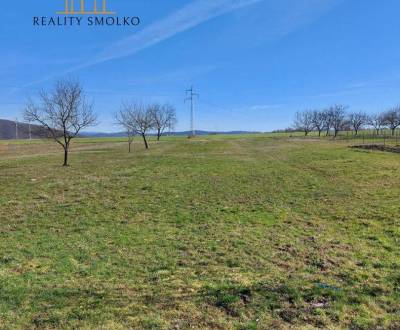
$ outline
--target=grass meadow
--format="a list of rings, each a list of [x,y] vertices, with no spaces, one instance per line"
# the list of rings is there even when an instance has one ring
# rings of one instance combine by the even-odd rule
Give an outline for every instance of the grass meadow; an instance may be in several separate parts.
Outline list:
[[[73,143],[69,168],[62,168],[62,151],[55,143],[43,141],[0,142],[0,329],[275,329],[302,328],[400,329],[400,154],[351,149],[345,143],[328,140],[290,138],[282,135],[222,136],[187,138],[165,138],[159,142],[152,141],[147,152],[138,138],[134,145],[134,152],[129,154],[123,139],[78,139]]]

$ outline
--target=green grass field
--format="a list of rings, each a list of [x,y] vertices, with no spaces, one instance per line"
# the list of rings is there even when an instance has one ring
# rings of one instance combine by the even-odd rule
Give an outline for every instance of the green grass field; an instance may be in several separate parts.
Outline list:
[[[62,168],[62,151],[56,144],[42,141],[0,142],[0,329],[71,329],[268,329],[305,328],[400,329],[400,154],[350,149],[345,143],[313,139],[288,138],[284,136],[257,135],[252,136],[215,136],[192,139],[168,138],[158,142],[152,141],[147,152],[137,138],[132,155],[127,153],[127,144],[120,139],[81,139],[73,144],[69,168]]]

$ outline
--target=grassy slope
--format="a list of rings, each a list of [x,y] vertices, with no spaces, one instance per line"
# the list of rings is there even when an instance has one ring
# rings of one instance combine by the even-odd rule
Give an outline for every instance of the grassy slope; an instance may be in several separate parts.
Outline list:
[[[399,196],[400,192],[399,154],[350,150],[340,143],[278,139],[255,135],[251,137],[217,137],[189,140],[176,138],[153,144],[147,153],[138,142],[135,154],[127,154],[125,144],[104,140],[83,140],[75,144],[69,169],[59,167],[62,155],[56,147],[45,143],[0,145],[0,243],[0,328],[69,328],[74,327],[115,329],[127,327],[161,329],[211,328],[220,329],[262,329],[295,326],[372,328],[377,326],[400,328]]]

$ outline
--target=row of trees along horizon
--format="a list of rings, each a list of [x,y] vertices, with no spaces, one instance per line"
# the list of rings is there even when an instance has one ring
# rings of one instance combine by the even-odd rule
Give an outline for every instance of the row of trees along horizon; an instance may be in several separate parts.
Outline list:
[[[24,119],[31,123],[36,123],[42,127],[47,132],[49,137],[53,138],[64,149],[64,160],[63,165],[68,167],[68,159],[71,140],[77,137],[83,129],[97,125],[97,116],[94,111],[93,103],[88,102],[83,87],[79,81],[70,79],[64,79],[56,82],[53,88],[49,91],[41,90],[36,101],[29,99],[24,113]],[[146,136],[151,132],[156,132],[158,141],[166,129],[172,130],[175,126],[177,122],[176,109],[170,104],[160,104],[156,103],[146,104],[134,101],[126,102],[122,103],[120,110],[115,113],[115,117],[116,123],[122,127],[126,132],[128,137],[129,152],[131,152],[131,146],[134,136],[138,135],[142,137],[146,149],[150,148]]]
[[[49,91],[42,90],[39,94],[36,102],[29,98],[24,114],[24,119],[30,123],[36,123],[44,129],[64,150],[64,166],[68,166],[68,158],[71,140],[78,136],[82,130],[97,124],[97,117],[94,111],[93,103],[88,103],[82,84],[77,80],[63,79],[56,82],[53,88]],[[392,136],[400,125],[400,105],[381,113],[369,115],[363,112],[347,112],[347,107],[340,105],[335,105],[323,110],[308,110],[296,113],[293,130],[304,132],[305,137],[315,130],[320,137],[324,132],[327,137],[332,131],[335,138],[342,131],[353,131],[356,136],[359,131],[367,127],[373,128],[377,135],[383,129],[390,129]],[[146,136],[151,132],[155,132],[159,141],[166,129],[173,130],[177,122],[176,109],[170,104],[160,104],[156,103],[146,104],[135,101],[124,102],[115,114],[116,123],[124,129],[128,138],[129,152],[130,152],[134,136],[141,136],[146,149],[150,148]]]
[[[293,128],[290,130],[303,131],[305,136],[307,136],[312,132],[317,132],[319,137],[323,134],[328,137],[332,131],[334,137],[338,136],[339,132],[344,131],[352,131],[356,137],[360,131],[364,129],[373,129],[374,134],[378,135],[388,128],[394,137],[396,129],[400,126],[400,106],[394,107],[386,111],[369,115],[362,111],[356,112],[347,112],[348,107],[341,105],[335,105],[326,109],[320,110],[308,110],[296,113]]]

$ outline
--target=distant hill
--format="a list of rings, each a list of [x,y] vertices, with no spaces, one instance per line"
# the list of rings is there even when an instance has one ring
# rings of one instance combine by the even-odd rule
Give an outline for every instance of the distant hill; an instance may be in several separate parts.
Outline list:
[[[17,134],[19,139],[28,139],[30,135],[29,132],[31,129],[31,134],[32,138],[42,138],[47,137],[47,131],[43,127],[36,125],[31,125],[31,126],[29,131],[29,124],[23,123],[17,123],[17,124],[13,121],[0,119],[0,139],[15,139]],[[15,129],[17,125],[17,130]]]
[[[16,123],[13,121],[0,119],[0,139],[6,140],[9,139],[16,139],[16,132],[18,135],[18,139],[29,139],[29,124],[17,122],[18,134],[16,131]],[[245,134],[257,134],[261,132],[241,131],[236,131],[216,132],[212,131],[196,130],[196,135],[200,136],[209,135],[217,135],[224,134],[228,135]],[[125,137],[127,133],[123,132],[107,133],[101,132],[82,132],[79,137]],[[31,132],[32,138],[43,138],[48,137],[48,132],[41,126],[31,124]],[[182,131],[180,132],[173,132],[163,135],[178,136],[187,136],[191,135],[191,131]],[[156,134],[149,134],[150,136],[154,136]]]

